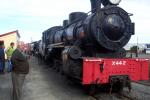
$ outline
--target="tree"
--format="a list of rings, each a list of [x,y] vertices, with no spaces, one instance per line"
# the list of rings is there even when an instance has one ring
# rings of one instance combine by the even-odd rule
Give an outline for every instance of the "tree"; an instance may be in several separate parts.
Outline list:
[[[137,46],[132,46],[130,49],[131,54],[134,53],[136,54],[136,57],[138,57],[138,53],[139,47]]]

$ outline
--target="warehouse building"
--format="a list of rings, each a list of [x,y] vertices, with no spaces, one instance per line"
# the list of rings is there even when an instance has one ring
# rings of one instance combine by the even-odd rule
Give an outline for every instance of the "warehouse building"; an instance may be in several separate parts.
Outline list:
[[[1,43],[3,43],[5,47],[6,50],[10,45],[11,42],[14,42],[15,44],[15,49],[20,40],[20,35],[18,31],[19,30],[14,30],[16,31],[7,32],[9,33],[0,34],[0,39]],[[6,57],[5,56],[5,58],[6,58]]]
[[[0,41],[4,41],[4,45],[6,49],[7,48],[9,47],[11,42],[15,42],[13,43],[18,44],[20,40],[20,35],[18,31],[19,30],[16,30],[14,31],[2,34],[0,34]],[[15,46],[16,48],[16,45]]]

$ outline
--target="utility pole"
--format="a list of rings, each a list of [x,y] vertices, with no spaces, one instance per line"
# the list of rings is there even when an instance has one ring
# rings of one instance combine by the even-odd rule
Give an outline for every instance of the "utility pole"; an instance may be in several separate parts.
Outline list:
[[[136,57],[138,57],[138,51],[139,47],[138,46],[139,46],[138,41],[138,35],[137,37],[137,48],[136,53]]]
[[[31,38],[31,44],[33,41],[31,36]]]

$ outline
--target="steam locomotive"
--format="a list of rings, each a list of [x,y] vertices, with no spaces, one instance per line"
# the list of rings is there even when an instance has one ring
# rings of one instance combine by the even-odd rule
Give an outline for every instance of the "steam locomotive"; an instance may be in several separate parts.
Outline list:
[[[77,81],[81,83],[91,91],[95,91],[96,86],[106,84],[110,86],[112,85],[110,84],[117,85],[118,92],[124,88],[122,87],[127,87],[131,90],[130,81],[134,81],[143,80],[148,80],[148,59],[125,59],[126,53],[123,47],[127,44],[131,37],[131,35],[134,35],[134,24],[130,18],[130,14],[123,9],[117,6],[121,0],[91,0],[91,14],[86,13],[82,12],[73,12],[69,14],[69,20],[63,20],[63,26],[55,26],[50,28],[42,33],[42,38],[39,51],[45,60],[59,71],[64,74],[68,77]],[[144,63],[144,65],[140,65],[139,63]],[[139,69],[137,66],[141,67],[143,69]],[[140,73],[141,70],[145,71]]]

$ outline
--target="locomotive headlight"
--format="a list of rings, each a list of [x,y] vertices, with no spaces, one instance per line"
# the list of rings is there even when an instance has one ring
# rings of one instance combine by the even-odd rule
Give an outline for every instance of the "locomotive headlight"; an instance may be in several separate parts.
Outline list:
[[[122,1],[120,0],[109,0],[110,3],[116,5],[117,5]]]

